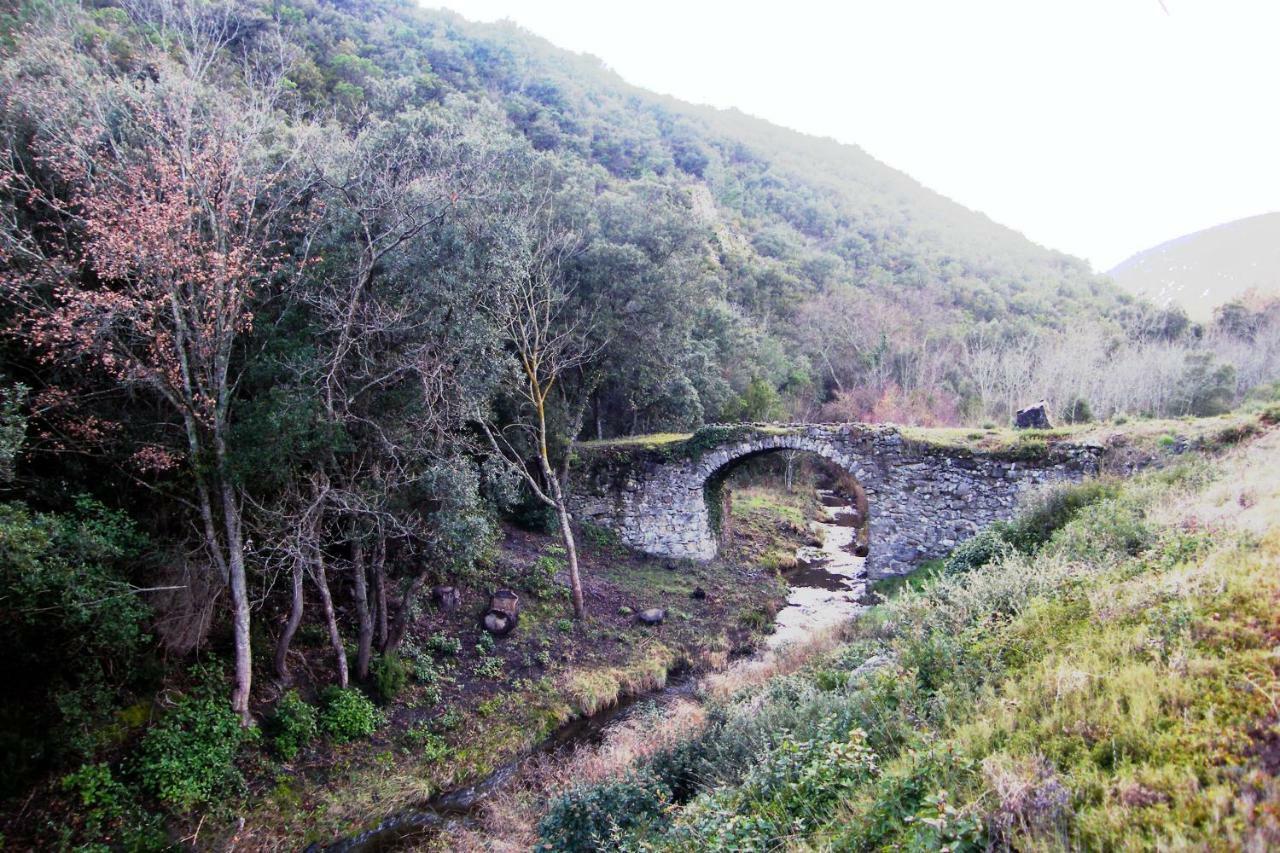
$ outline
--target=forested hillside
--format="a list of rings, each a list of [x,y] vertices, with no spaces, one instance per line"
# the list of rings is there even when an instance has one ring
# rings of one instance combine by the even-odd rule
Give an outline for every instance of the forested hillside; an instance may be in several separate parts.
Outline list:
[[[430,658],[457,656],[458,638],[418,631],[434,584],[489,590],[509,584],[542,605],[543,628],[565,647],[507,648],[525,692],[552,703],[553,665],[578,663],[613,635],[584,616],[592,605],[618,620],[628,577],[648,577],[649,564],[582,590],[576,535],[587,568],[625,565],[598,533],[573,526],[563,496],[574,441],[745,420],[874,420],[926,425],[1006,422],[1017,407],[1045,396],[1067,418],[1218,415],[1250,395],[1267,396],[1280,372],[1280,307],[1267,301],[1235,305],[1207,325],[1125,296],[1079,261],[1045,249],[933,193],[856,149],[634,90],[593,59],[567,54],[509,25],[476,25],[406,3],[238,0],[31,0],[0,11],[0,634],[5,649],[0,719],[6,834],[37,844],[99,841],[144,848],[160,825],[200,833],[199,811],[253,784],[258,792],[321,730],[337,745],[369,735],[382,718],[365,691],[390,702],[412,675],[423,713],[450,720]],[[505,749],[570,713],[558,698],[553,710],[514,702]],[[720,579],[734,625],[759,627],[762,590]],[[558,535],[556,549],[504,559],[498,542],[517,525]],[[463,653],[487,689],[506,672],[486,633]],[[633,648],[617,643],[638,683],[670,661],[669,649]]]

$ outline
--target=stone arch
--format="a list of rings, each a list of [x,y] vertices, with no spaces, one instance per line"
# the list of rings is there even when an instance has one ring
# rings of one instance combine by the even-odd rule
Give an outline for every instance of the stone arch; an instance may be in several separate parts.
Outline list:
[[[583,449],[574,470],[570,502],[575,518],[613,530],[623,544],[653,555],[698,560],[714,559],[718,548],[706,495],[707,484],[742,460],[771,451],[791,449],[813,453],[850,472],[865,491],[870,505],[868,572],[872,577],[903,573],[924,560],[945,555],[959,542],[994,520],[1011,518],[1021,493],[1048,481],[1079,478],[1096,472],[1102,447],[1060,444],[1052,451],[1030,459],[906,439],[895,427],[854,424],[752,425],[709,426],[685,441],[652,443],[633,440]]]
[[[733,472],[748,461],[778,452],[791,451],[806,453],[825,460],[846,472],[868,493],[868,521],[872,516],[870,494],[873,488],[862,482],[863,477],[875,479],[874,466],[856,464],[850,454],[828,441],[816,441],[801,434],[779,434],[766,436],[712,453],[693,469],[693,477],[701,481],[702,500],[706,509],[706,536],[718,547],[722,537],[724,502],[724,484]]]

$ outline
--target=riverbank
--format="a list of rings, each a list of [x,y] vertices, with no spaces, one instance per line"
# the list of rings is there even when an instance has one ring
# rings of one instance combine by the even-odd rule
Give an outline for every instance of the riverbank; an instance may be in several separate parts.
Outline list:
[[[855,618],[837,641],[810,651],[794,669],[732,679],[706,693],[705,725],[597,782],[561,791],[535,821],[542,850],[586,849],[593,843],[649,849],[764,850],[786,844],[825,849],[975,848],[1006,845],[1018,849],[1208,847],[1267,849],[1280,842],[1276,699],[1280,694],[1280,480],[1280,434],[1273,430],[1213,459],[1187,452],[1174,464],[1129,480],[1065,487],[1029,509],[1020,522],[957,551],[938,575]]]
[[[429,817],[430,825],[421,829],[413,821],[388,827],[341,849],[344,853],[374,849],[452,850],[530,849],[538,845],[537,823],[549,803],[580,785],[599,784],[693,736],[705,726],[709,702],[743,687],[797,670],[814,655],[830,648],[844,623],[867,606],[864,559],[853,554],[860,525],[849,499],[808,484],[788,490],[779,485],[738,484],[731,507],[737,548],[750,547],[771,565],[780,564],[781,576],[788,586],[785,605],[776,613],[765,641],[755,653],[732,661],[725,668],[688,674],[676,685],[653,693],[630,705],[614,719],[591,718],[589,729],[512,767],[460,816],[437,813]]]
[[[581,551],[588,614],[580,624],[570,620],[555,572],[561,571],[554,537],[508,527],[491,572],[505,572],[505,580],[482,578],[463,592],[463,606],[449,613],[426,607],[414,624],[403,657],[415,671],[401,693],[381,708],[386,723],[368,740],[340,746],[321,742],[287,763],[260,752],[248,775],[252,808],[230,829],[220,833],[206,825],[198,842],[217,846],[233,843],[260,849],[287,849],[359,835],[392,817],[424,809],[442,794],[473,786],[576,725],[574,721],[604,712],[627,698],[661,691],[671,671],[712,672],[760,647],[787,595],[772,554],[794,552],[811,539],[804,517],[819,510],[810,494],[745,503],[734,513],[738,534],[719,559],[705,565],[652,559],[620,547],[602,530],[583,531]],[[519,627],[511,636],[490,642],[482,637],[475,614],[486,589],[496,584],[518,586],[523,600]],[[323,672],[324,638],[301,638],[301,654]],[[654,606],[667,612],[661,626],[641,625],[635,614]],[[520,587],[520,577],[539,581]]]

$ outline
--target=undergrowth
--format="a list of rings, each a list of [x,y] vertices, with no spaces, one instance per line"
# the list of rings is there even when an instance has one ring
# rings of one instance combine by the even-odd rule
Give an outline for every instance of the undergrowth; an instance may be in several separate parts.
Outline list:
[[[844,643],[795,671],[708,701],[708,723],[696,736],[634,766],[627,777],[568,791],[553,802],[540,828],[545,849],[766,850],[801,847],[824,849],[1113,849],[1191,847],[1264,849],[1280,843],[1280,794],[1274,757],[1280,737],[1280,611],[1280,487],[1264,474],[1280,460],[1280,441],[1270,435],[1217,464],[1195,462],[1123,483],[1098,482],[1052,492],[1014,522],[949,560],[947,567],[868,611],[852,625]]]

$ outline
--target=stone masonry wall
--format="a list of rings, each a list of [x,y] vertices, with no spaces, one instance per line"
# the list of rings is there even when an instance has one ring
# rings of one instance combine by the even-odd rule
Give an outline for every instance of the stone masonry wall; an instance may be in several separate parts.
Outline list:
[[[708,481],[714,487],[735,465],[748,457],[784,449],[807,451],[826,458],[852,473],[867,492],[870,515],[868,569],[871,578],[905,573],[923,560],[940,557],[993,521],[1011,519],[1021,496],[1047,483],[1097,474],[1102,448],[1089,445],[1057,445],[1043,458],[1023,461],[906,441],[896,428],[852,424],[769,426],[728,430],[725,443],[682,454],[676,446],[660,454],[639,449],[631,453],[618,449],[608,465],[577,465],[572,474],[571,509],[576,518],[613,530],[625,545],[656,555],[707,561],[717,554],[717,541],[706,499]]]

